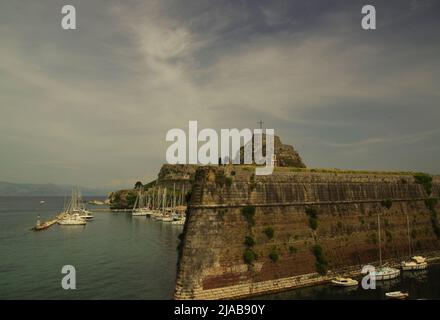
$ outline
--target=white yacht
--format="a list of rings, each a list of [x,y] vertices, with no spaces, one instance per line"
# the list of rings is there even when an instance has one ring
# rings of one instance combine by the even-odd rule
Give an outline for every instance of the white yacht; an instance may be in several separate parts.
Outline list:
[[[400,275],[400,270],[398,269],[386,266],[383,266],[382,261],[381,239],[380,217],[379,213],[377,217],[378,221],[378,234],[379,242],[378,240],[379,252],[380,266],[370,273],[370,275],[374,276],[375,280],[378,281],[388,280],[396,278]]]
[[[85,210],[80,213],[79,214],[80,217],[86,220],[93,220],[94,218],[94,217],[89,211]]]
[[[410,261],[402,261],[401,263],[401,267],[403,271],[422,270],[426,269],[428,265],[425,258],[421,256],[415,256],[411,257],[411,241],[410,229],[409,218],[408,213],[406,217],[407,219],[407,225],[408,245]]]
[[[61,214],[59,219],[58,224],[63,225],[85,225],[86,221],[94,218],[89,211],[87,211],[82,201],[81,194],[79,188],[72,190],[71,200],[65,206],[64,210]]]
[[[86,220],[82,218],[81,218],[79,214],[68,214],[70,215],[66,215],[63,219],[59,219],[58,222],[59,225],[84,225],[86,224]]]
[[[400,271],[399,269],[388,267],[382,266],[371,272],[370,275],[374,276],[376,281],[380,281],[389,280],[396,278],[400,275]]]
[[[144,216],[151,215],[151,212],[148,206],[147,202],[147,198],[142,189],[139,189],[138,193],[132,212],[132,216]]]

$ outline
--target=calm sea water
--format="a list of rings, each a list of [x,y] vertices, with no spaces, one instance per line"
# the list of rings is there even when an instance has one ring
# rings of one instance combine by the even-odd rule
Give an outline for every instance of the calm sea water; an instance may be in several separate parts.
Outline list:
[[[171,299],[174,287],[176,270],[178,237],[182,227],[156,222],[144,217],[133,217],[124,213],[96,212],[94,220],[85,226],[63,226],[55,225],[41,233],[28,230],[34,225],[38,214],[45,220],[59,212],[63,207],[64,198],[60,197],[44,198],[46,204],[40,204],[41,198],[24,198],[0,197],[0,299]],[[76,268],[77,290],[63,290],[61,286],[61,268],[65,265],[72,265]]]
[[[386,299],[385,292],[402,291],[409,293],[409,299],[419,299],[440,300],[440,265],[436,265],[430,265],[427,270],[413,271],[408,271],[402,272],[401,276],[395,279],[376,283],[376,290],[363,290],[361,286],[344,288],[325,285],[313,286],[266,296],[257,297],[257,299],[281,300],[304,299],[341,300],[379,300]]]
[[[45,204],[40,204],[41,198],[24,198],[0,197],[0,299],[171,299],[174,287],[176,270],[178,235],[182,232],[182,227],[153,221],[144,217],[132,217],[126,213],[94,212],[95,220],[83,227],[61,226],[56,225],[42,232],[35,232],[28,230],[34,225],[38,214],[45,220],[59,212],[63,207],[64,199],[60,197],[44,198]],[[406,272],[398,279],[377,284],[377,290],[363,290],[359,288],[337,288],[326,285],[304,288],[257,298],[260,299],[384,299],[386,292],[400,290],[409,292],[412,299],[440,299],[440,265],[431,265],[428,270],[416,272]],[[62,290],[61,285],[61,268],[65,265],[72,265],[76,267],[77,290]],[[89,206],[92,210],[100,207]]]

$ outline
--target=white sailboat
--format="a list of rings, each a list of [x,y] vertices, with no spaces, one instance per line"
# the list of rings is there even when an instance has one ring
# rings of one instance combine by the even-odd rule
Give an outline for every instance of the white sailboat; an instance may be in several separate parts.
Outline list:
[[[379,246],[379,250],[380,266],[370,273],[375,279],[376,281],[380,281],[393,279],[398,277],[400,274],[400,270],[398,269],[382,265],[382,261],[381,240],[381,235],[380,220],[380,216],[378,213],[378,224]]]
[[[146,216],[148,213],[148,211],[145,205],[145,195],[141,188],[140,188],[138,192],[138,195],[135,202],[132,212],[132,216]]]
[[[86,209],[81,206],[78,195],[79,195],[78,190],[72,190],[72,194],[71,198],[69,202],[62,213],[61,213],[60,217],[57,222],[60,225],[66,225],[70,226],[81,225],[86,225],[86,219],[82,215],[86,214]]]
[[[85,219],[86,220],[93,220],[94,218],[94,217],[91,213],[91,212],[86,209],[84,202],[82,198],[81,192],[79,188],[78,188],[77,192],[78,196],[78,212],[81,218]]]
[[[62,219],[58,220],[58,224],[61,225],[67,225],[71,226],[78,225],[84,225],[86,224],[86,220],[82,218],[81,217],[78,213],[74,213],[76,214],[69,215]]]
[[[407,213],[407,224],[408,242],[409,256],[411,258],[410,261],[402,261],[401,266],[403,271],[422,270],[423,270],[427,268],[428,264],[425,258],[421,256],[416,256],[411,257],[411,240],[410,231],[409,217]]]

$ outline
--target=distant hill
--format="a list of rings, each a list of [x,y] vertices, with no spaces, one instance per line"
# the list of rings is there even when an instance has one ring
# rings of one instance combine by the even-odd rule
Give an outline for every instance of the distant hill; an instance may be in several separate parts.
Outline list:
[[[74,186],[70,185],[42,184],[17,183],[13,183],[0,181],[0,196],[61,196],[70,195],[71,191]],[[80,188],[82,195],[87,196],[107,196],[108,190],[99,189],[95,188],[81,187]]]

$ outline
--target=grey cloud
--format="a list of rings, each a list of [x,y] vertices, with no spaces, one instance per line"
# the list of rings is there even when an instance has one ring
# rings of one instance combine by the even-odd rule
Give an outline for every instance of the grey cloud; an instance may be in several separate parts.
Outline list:
[[[439,95],[439,19],[435,13],[439,5],[431,1],[377,1],[379,30],[369,33],[360,29],[360,8],[364,1],[218,1],[206,3],[197,1],[71,1],[77,7],[79,29],[70,33],[60,29],[59,1],[33,1],[29,3],[1,0],[0,27],[2,64],[0,68],[0,102],[3,116],[0,120],[0,148],[10,151],[0,159],[0,180],[81,184],[93,186],[121,186],[139,179],[153,179],[165,157],[166,144],[164,138],[167,130],[174,127],[186,127],[189,120],[198,120],[201,127],[225,128],[232,127],[253,127],[260,118],[279,133],[285,143],[293,143],[310,166],[425,170],[438,173],[437,127]]]

